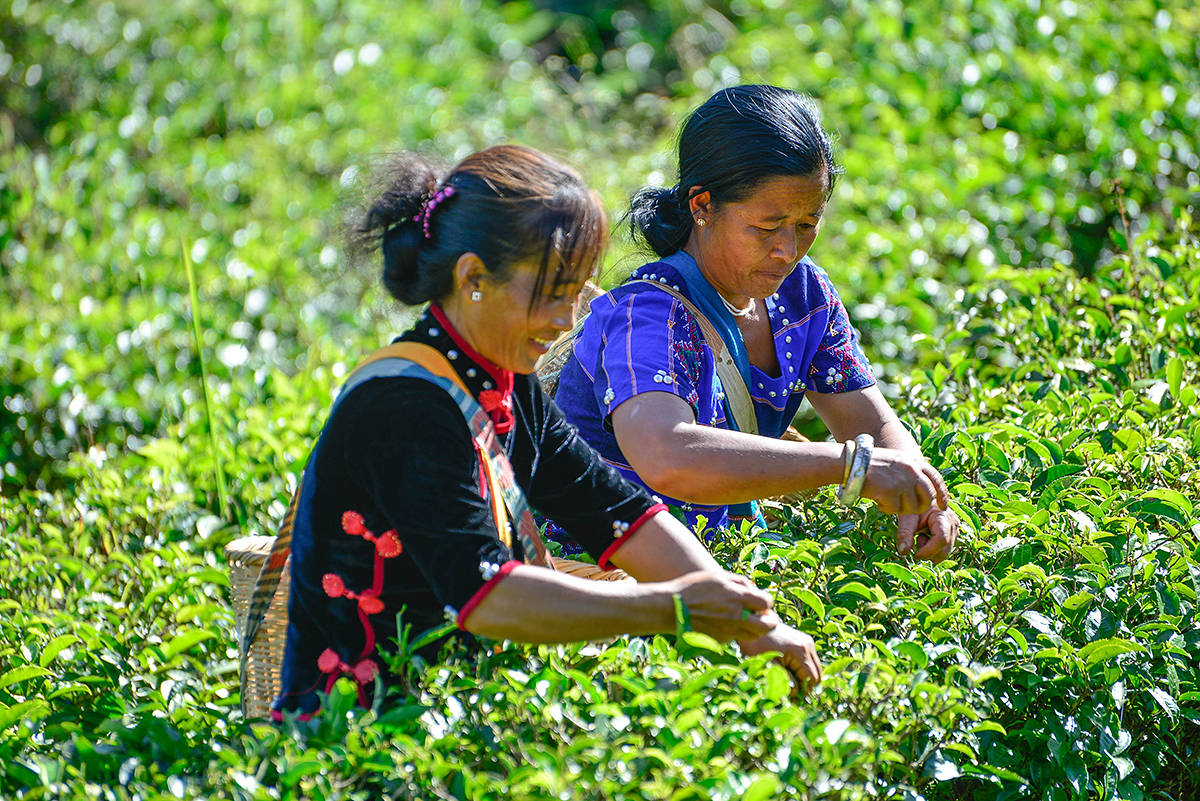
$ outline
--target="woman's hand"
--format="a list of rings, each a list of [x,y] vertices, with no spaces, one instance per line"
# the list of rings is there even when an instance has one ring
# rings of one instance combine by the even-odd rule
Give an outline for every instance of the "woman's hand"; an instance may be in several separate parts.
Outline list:
[[[778,619],[771,609],[772,599],[769,594],[757,588],[745,577],[722,571],[695,571],[668,582],[673,592],[681,596],[690,613],[692,627],[721,641],[738,640],[757,640],[778,626]]]
[[[873,499],[884,513],[903,515],[924,514],[932,507],[945,509],[948,502],[948,492],[941,474],[920,455],[911,451],[888,448],[874,448],[862,492],[862,496]]]
[[[951,510],[944,510],[934,507],[921,515],[900,515],[897,519],[897,552],[901,555],[906,555],[916,548],[913,558],[919,560],[929,560],[936,564],[945,560],[950,554],[954,546],[960,525],[957,515]]]
[[[798,688],[805,694],[822,679],[822,670],[813,639],[808,635],[784,624],[780,624],[759,639],[739,642],[743,654],[751,655],[777,650],[780,654],[778,661],[789,670]]]

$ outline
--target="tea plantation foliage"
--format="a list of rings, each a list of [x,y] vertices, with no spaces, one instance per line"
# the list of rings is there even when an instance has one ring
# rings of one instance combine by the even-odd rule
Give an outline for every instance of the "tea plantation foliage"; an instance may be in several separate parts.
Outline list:
[[[1194,207],[1200,183],[1200,9],[1188,2],[760,0],[615,5],[589,0],[573,15],[516,3],[177,0],[171,3],[1,0],[0,38],[0,796],[32,798],[423,798],[1192,799],[1200,796],[1200,471],[1200,253]],[[953,560],[935,568],[894,556],[894,524],[868,506],[846,513],[825,492],[782,508],[783,527],[768,535],[730,530],[718,543],[719,557],[774,592],[781,615],[814,635],[827,663],[827,681],[811,698],[793,699],[783,669],[693,634],[557,648],[504,645],[479,659],[408,665],[408,685],[378,710],[352,710],[353,691],[338,685],[319,721],[280,728],[241,719],[223,545],[238,535],[272,531],[346,366],[403,327],[405,318],[339,250],[339,221],[374,153],[407,146],[451,159],[486,144],[513,139],[549,149],[581,168],[615,216],[634,187],[671,179],[670,142],[682,113],[723,83],[780,82],[818,96],[847,166],[813,255],[837,280],[889,393],[949,482],[966,530]],[[619,235],[608,261],[610,282],[634,263]]]

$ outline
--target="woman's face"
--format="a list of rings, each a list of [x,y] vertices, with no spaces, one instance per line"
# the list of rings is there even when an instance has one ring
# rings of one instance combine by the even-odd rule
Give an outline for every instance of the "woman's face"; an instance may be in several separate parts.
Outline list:
[[[749,298],[762,299],[774,294],[802,257],[806,255],[817,235],[828,192],[828,176],[824,170],[812,176],[779,176],[766,179],[744,201],[715,204],[704,192],[692,199],[692,215],[707,222],[694,228],[686,250],[696,258],[705,276],[722,295],[736,305],[745,305]]]
[[[531,304],[539,266],[538,261],[531,260],[515,264],[506,281],[482,280],[479,289],[483,297],[480,302],[467,304],[477,307],[470,326],[473,330],[472,344],[478,352],[499,366],[517,373],[532,373],[537,361],[559,335],[573,326],[575,305],[587,276],[554,288],[550,278],[537,301]]]

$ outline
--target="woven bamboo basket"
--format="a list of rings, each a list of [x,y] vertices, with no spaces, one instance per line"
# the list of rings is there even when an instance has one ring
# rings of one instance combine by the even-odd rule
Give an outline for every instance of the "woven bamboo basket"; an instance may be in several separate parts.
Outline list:
[[[270,707],[280,690],[280,669],[282,664],[288,618],[287,611],[290,583],[290,563],[289,559],[255,642],[246,661],[245,690],[242,699],[242,711],[248,717],[267,718],[270,713]],[[268,557],[275,538],[271,536],[252,536],[237,539],[227,545],[225,551],[230,567],[230,587],[236,619],[239,643],[245,628],[249,606],[261,568]]]
[[[248,717],[267,718],[271,705],[280,692],[280,671],[283,659],[288,619],[287,607],[290,583],[290,561],[289,557],[262,626],[246,662],[245,690],[242,700],[242,711]],[[230,566],[230,583],[239,641],[245,628],[249,604],[263,563],[269,556],[275,538],[270,536],[254,536],[240,538],[228,544],[224,550]],[[619,569],[603,570],[596,565],[552,557],[555,568],[561,572],[581,578],[598,581],[632,581],[628,574]]]

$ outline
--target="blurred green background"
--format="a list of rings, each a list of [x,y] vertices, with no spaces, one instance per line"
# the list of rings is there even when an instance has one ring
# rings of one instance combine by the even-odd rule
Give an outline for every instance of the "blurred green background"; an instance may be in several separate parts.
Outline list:
[[[219,405],[242,409],[266,397],[268,376],[354,358],[402,327],[405,319],[377,287],[374,269],[355,271],[342,259],[340,227],[356,184],[378,154],[411,147],[450,163],[472,150],[505,140],[531,144],[570,161],[602,194],[615,224],[636,187],[674,181],[673,140],[684,114],[722,85],[766,81],[808,92],[818,98],[846,169],[812,256],[833,274],[890,389],[894,373],[939,359],[938,339],[956,323],[944,310],[960,287],[1002,265],[1032,266],[1060,261],[1088,275],[1111,259],[1112,237],[1167,228],[1200,191],[1200,10],[1191,2],[901,2],[742,0],[724,3],[493,2],[333,2],[329,0],[55,2],[3,0],[0,17],[0,488],[54,486],[68,452],[134,447],[200,411],[180,243],[196,263],[204,343]],[[607,258],[610,283],[637,263],[620,231]]]

